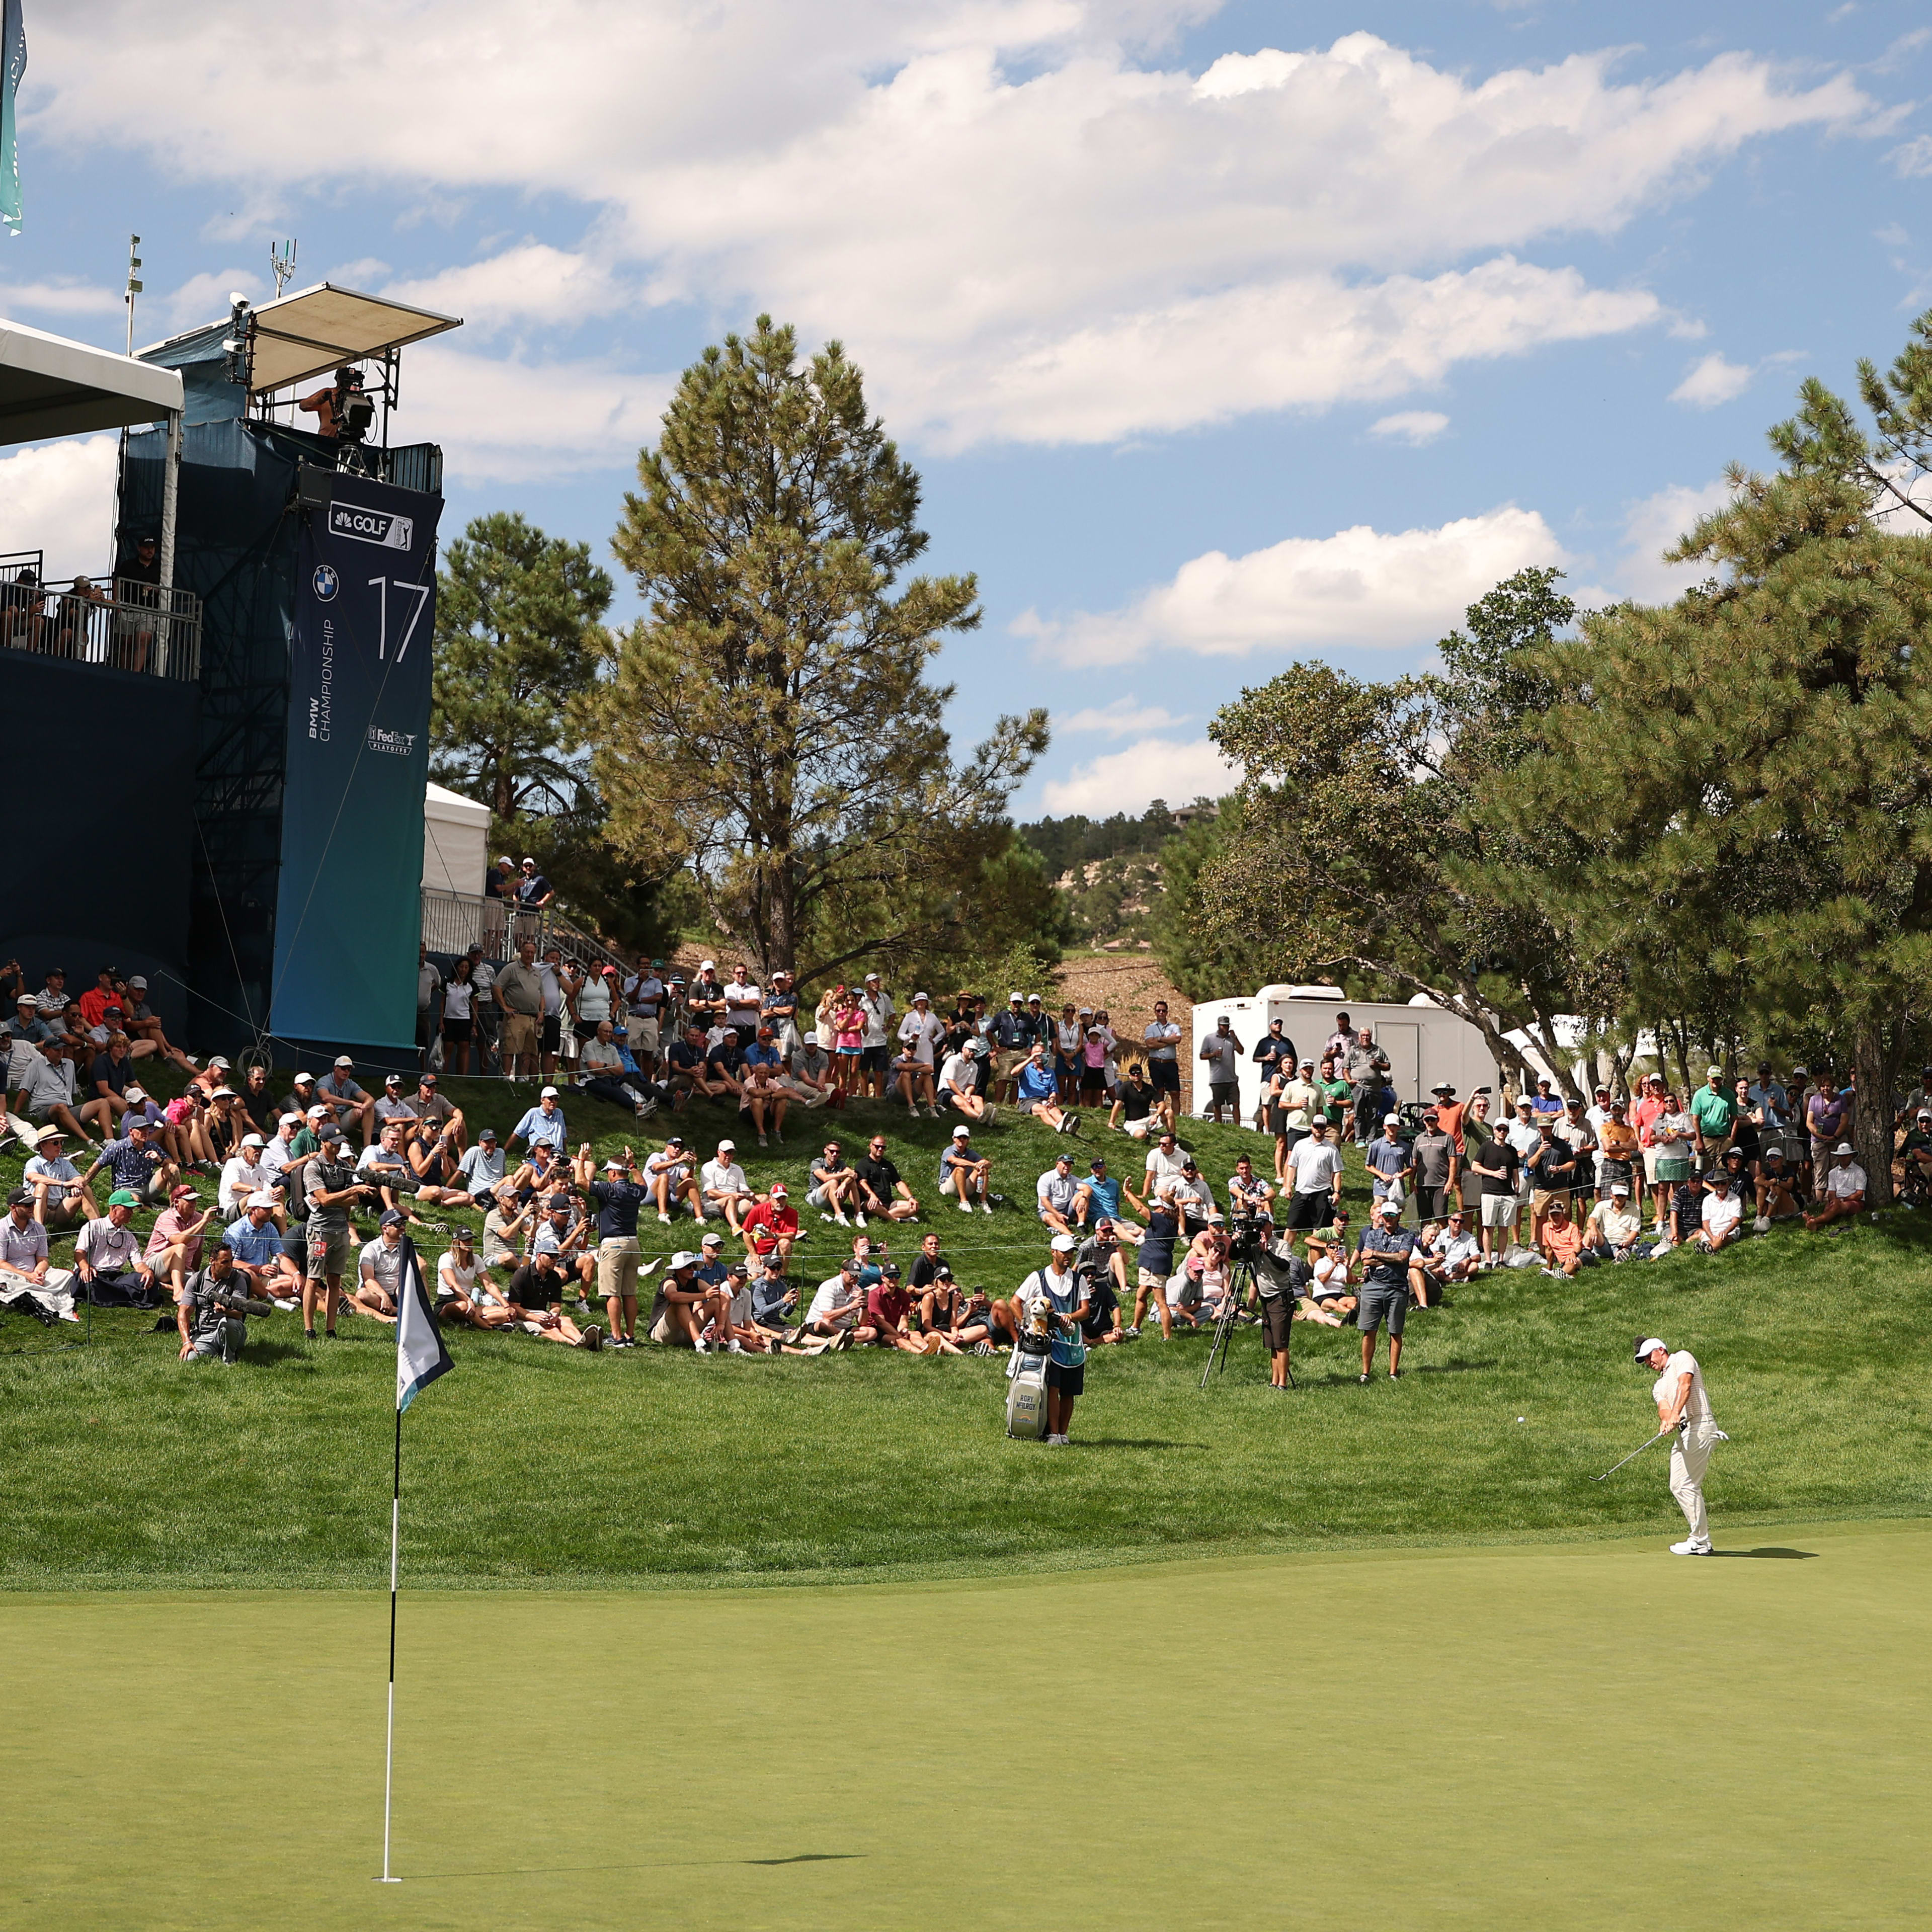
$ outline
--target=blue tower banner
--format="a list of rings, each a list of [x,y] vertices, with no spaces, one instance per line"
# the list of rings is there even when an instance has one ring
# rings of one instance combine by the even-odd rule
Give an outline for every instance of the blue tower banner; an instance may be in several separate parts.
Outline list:
[[[439,497],[339,474],[332,503],[301,512],[271,1027],[277,1036],[410,1048],[414,1042],[424,798],[428,769]]]

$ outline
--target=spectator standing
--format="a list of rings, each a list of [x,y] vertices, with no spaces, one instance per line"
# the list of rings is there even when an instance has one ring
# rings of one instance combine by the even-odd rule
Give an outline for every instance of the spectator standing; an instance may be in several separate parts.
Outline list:
[[[1398,1220],[1406,1206],[1408,1189],[1414,1172],[1409,1147],[1400,1138],[1400,1115],[1391,1112],[1383,1118],[1382,1134],[1371,1142],[1364,1154],[1364,1162],[1372,1174],[1373,1203],[1393,1202]]]
[[[1713,1065],[1708,1069],[1706,1082],[1692,1097],[1690,1110],[1694,1126],[1694,1141],[1699,1172],[1706,1177],[1718,1168],[1734,1137],[1738,1112],[1736,1099],[1724,1082],[1721,1068]]]
[[[1208,1066],[1209,1106],[1203,1117],[1220,1124],[1226,1107],[1230,1120],[1238,1122],[1238,1069],[1245,1049],[1240,1040],[1234,1034],[1227,1015],[1218,1017],[1214,1031],[1204,1040],[1197,1058]]]
[[[1380,1111],[1383,1083],[1391,1067],[1388,1058],[1375,1043],[1372,1028],[1364,1025],[1348,1050],[1342,1066],[1352,1095],[1352,1116],[1356,1144],[1365,1149],[1372,1138],[1370,1124]]]
[[[1170,1019],[1166,1001],[1156,1002],[1153,1016],[1143,1030],[1148,1082],[1156,1094],[1156,1109],[1170,1127],[1175,1124],[1180,1088],[1178,1054],[1182,1028]]]
[[[546,998],[545,980],[537,963],[536,940],[529,938],[520,944],[515,961],[496,974],[492,992],[501,1016],[501,1052],[504,1076],[509,1079],[537,1077],[539,1064],[539,1046]]]
[[[1292,1195],[1287,1226],[1291,1231],[1303,1231],[1321,1226],[1324,1214],[1340,1204],[1343,1168],[1340,1150],[1330,1142],[1328,1121],[1321,1115],[1312,1116],[1309,1135],[1290,1152],[1288,1164]]]
[[[1442,1124],[1438,1106],[1424,1109],[1423,1130],[1410,1144],[1419,1222],[1443,1222],[1455,1198],[1459,1173],[1456,1142]]]
[[[1412,1293],[1410,1259],[1416,1244],[1417,1235],[1397,1225],[1398,1208],[1386,1198],[1377,1204],[1358,1244],[1358,1256],[1364,1269],[1355,1319],[1362,1336],[1360,1383],[1366,1384],[1371,1381],[1377,1330],[1386,1325],[1388,1337],[1388,1373],[1390,1380],[1399,1379],[1402,1335]]]
[[[638,1219],[647,1196],[634,1154],[629,1148],[604,1161],[602,1180],[592,1180],[591,1145],[586,1142],[579,1149],[575,1166],[577,1183],[596,1214],[598,1242],[595,1262],[598,1291],[607,1316],[610,1346],[619,1348],[635,1348],[640,1268]]]

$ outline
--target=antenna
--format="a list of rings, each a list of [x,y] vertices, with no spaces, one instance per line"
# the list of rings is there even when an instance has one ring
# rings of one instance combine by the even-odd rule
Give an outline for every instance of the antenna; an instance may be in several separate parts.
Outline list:
[[[286,281],[293,277],[298,246],[297,241],[291,237],[280,245],[284,253],[272,243],[270,250],[272,272],[274,278],[276,299],[280,298]]]
[[[130,356],[134,353],[135,298],[142,290],[143,284],[136,273],[142,267],[142,258],[137,252],[141,238],[138,234],[130,234],[128,279],[124,299],[128,310],[127,354]]]

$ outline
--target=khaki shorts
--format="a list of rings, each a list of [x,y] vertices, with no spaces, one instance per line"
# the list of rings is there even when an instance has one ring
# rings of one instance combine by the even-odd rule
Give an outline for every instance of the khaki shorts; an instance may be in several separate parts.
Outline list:
[[[1644,1178],[1647,1183],[1654,1185],[1658,1180],[1657,1168],[1658,1150],[1654,1145],[1642,1149]]]
[[[352,1238],[348,1234],[332,1234],[310,1232],[307,1238],[306,1278],[311,1281],[322,1280],[328,1275],[342,1276],[351,1272]]]
[[[636,1237],[616,1237],[602,1239],[596,1252],[598,1292],[603,1299],[619,1297],[634,1300],[637,1297],[639,1270],[639,1245]]]
[[[646,1018],[633,1014],[629,1021],[626,1041],[634,1051],[658,1052],[660,1042],[660,1023],[656,1018]]]
[[[503,1016],[500,1042],[500,1052],[509,1055],[534,1054],[538,1050],[538,1022],[536,1017],[506,1010]]]
[[[649,1338],[655,1345],[687,1348],[692,1346],[688,1336],[682,1330],[674,1328],[670,1313],[668,1310],[652,1327],[649,1332]]]

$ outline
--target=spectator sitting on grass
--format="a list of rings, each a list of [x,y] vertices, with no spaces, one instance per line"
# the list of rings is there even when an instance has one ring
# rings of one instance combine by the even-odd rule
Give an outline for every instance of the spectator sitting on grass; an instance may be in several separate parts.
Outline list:
[[[1016,1107],[1020,1114],[1030,1114],[1058,1132],[1079,1132],[1079,1117],[1077,1112],[1063,1109],[1058,1102],[1058,1084],[1044,1043],[1036,1043],[1017,1072]]]
[[[673,1254],[656,1289],[650,1313],[650,1340],[660,1346],[691,1348],[700,1354],[710,1352],[702,1335],[704,1327],[722,1315],[728,1318],[730,1294],[696,1280],[694,1274],[700,1258],[687,1250]]]
[[[1424,1264],[1438,1302],[1442,1299],[1442,1290],[1451,1283],[1460,1284],[1472,1280],[1479,1269],[1481,1254],[1480,1240],[1472,1223],[1473,1217],[1456,1207],[1424,1245]]]
[[[1307,1298],[1316,1310],[1338,1325],[1354,1312],[1358,1304],[1346,1236],[1334,1234],[1310,1233],[1306,1244],[1312,1276]]]
[[[494,1202],[495,1190],[502,1186],[506,1177],[506,1160],[499,1145],[496,1130],[486,1126],[480,1130],[476,1143],[464,1155],[458,1170],[472,1204],[487,1210]]]
[[[939,1076],[939,1088],[948,1108],[972,1121],[991,1123],[996,1111],[980,1094],[980,1059],[986,1049],[982,1041],[971,1038],[947,1058]]]
[[[745,1216],[740,1233],[750,1252],[760,1260],[776,1260],[782,1272],[788,1270],[793,1248],[799,1237],[799,1216],[790,1205],[787,1186],[776,1183],[767,1195],[758,1199]]]
[[[73,1069],[67,1060],[65,1041],[57,1034],[41,1044],[38,1054],[28,1060],[7,1125],[24,1142],[32,1130],[44,1122],[52,1122],[75,1141],[91,1147],[95,1144],[70,1104],[73,1098]],[[105,1104],[97,1102],[80,1109],[82,1116],[105,1112]]]
[[[514,1310],[491,1282],[487,1268],[476,1259],[470,1230],[460,1227],[452,1232],[451,1246],[439,1258],[436,1287],[436,1313],[440,1321],[455,1320],[480,1329],[494,1330],[506,1328],[517,1319]]]
[[[547,1142],[541,1142],[530,1148],[528,1158],[511,1174],[507,1185],[512,1195],[520,1196],[529,1192],[545,1199],[559,1183],[565,1164]]]
[[[839,1142],[834,1140],[826,1142],[821,1156],[811,1162],[811,1179],[806,1198],[808,1205],[821,1210],[821,1220],[844,1226],[853,1226],[848,1210],[857,1212],[859,1226],[865,1226],[863,1211],[859,1208],[860,1184],[856,1172],[844,1161]]]
[[[262,1153],[261,1164],[275,1183],[280,1183],[290,1166],[299,1157],[294,1144],[302,1126],[300,1115],[290,1112],[280,1115],[274,1134],[269,1137]]]
[[[316,1099],[330,1109],[331,1116],[346,1133],[358,1128],[365,1148],[375,1137],[375,1101],[353,1078],[354,1062],[350,1055],[338,1055],[330,1073],[317,1083]],[[210,1061],[211,1071],[219,1065],[225,1072],[226,1064],[218,1060]]]
[[[381,1214],[377,1237],[362,1246],[358,1258],[356,1285],[345,1296],[348,1306],[392,1325],[394,1324],[400,1300],[401,1274],[405,1257],[403,1238],[406,1218],[401,1211],[391,1208]]]
[[[1117,1088],[1108,1120],[1109,1128],[1126,1132],[1132,1138],[1144,1140],[1157,1122],[1155,1106],[1158,1097],[1147,1082],[1142,1065],[1135,1062]]]
[[[1594,1259],[1594,1255],[1585,1249],[1581,1228],[1569,1214],[1568,1195],[1558,1194],[1552,1196],[1545,1210],[1537,1244],[1544,1259],[1544,1274],[1562,1277],[1574,1276],[1584,1262]]]
[[[797,1293],[788,1282],[778,1256],[775,1253],[754,1258],[751,1277],[752,1319],[770,1346],[776,1347],[784,1337],[789,1324],[788,1318],[797,1306]]]
[[[1084,1284],[1089,1313],[1082,1325],[1089,1344],[1114,1344],[1127,1340],[1120,1309],[1127,1291],[1124,1252],[1112,1222],[1104,1216],[1098,1222],[1092,1234],[1076,1250],[1072,1264],[1075,1274]]]
[[[559,1271],[566,1281],[574,1280],[578,1286],[580,1300],[588,1304],[597,1266],[594,1256],[587,1251],[590,1224],[587,1218],[578,1212],[569,1195],[560,1190],[549,1195],[532,1226],[529,1251],[532,1256],[547,1253],[554,1258]]]
[[[929,1342],[938,1344],[932,1352],[954,1355],[970,1352],[983,1354],[992,1352],[987,1341],[988,1327],[982,1318],[971,1323],[977,1332],[968,1340],[964,1334],[968,1325],[968,1302],[955,1284],[950,1266],[941,1276],[930,1277],[923,1289],[915,1291],[919,1327]]]
[[[508,1285],[508,1299],[516,1310],[518,1324],[525,1332],[566,1346],[584,1347],[594,1352],[602,1349],[602,1330],[595,1324],[581,1329],[562,1311],[566,1277],[559,1270],[556,1254],[547,1251],[532,1254],[514,1274]]]
[[[983,1213],[990,1216],[992,1212],[989,1195],[991,1160],[982,1158],[971,1144],[969,1128],[962,1124],[953,1128],[952,1139],[940,1157],[940,1191],[956,1194],[961,1211],[969,1214],[976,1202]]]
[[[1768,1141],[1761,1149],[1758,1167],[1757,1181],[1761,1214],[1774,1221],[1798,1217],[1802,1213],[1802,1174],[1786,1160],[1781,1146]]]
[[[33,1218],[52,1231],[70,1227],[98,1217],[99,1211],[86,1180],[102,1163],[98,1161],[86,1178],[81,1175],[65,1156],[65,1136],[58,1127],[50,1125],[39,1132],[37,1151],[25,1162],[22,1182],[34,1195]]]
[[[718,1142],[716,1157],[703,1166],[700,1175],[700,1192],[706,1218],[723,1217],[734,1236],[742,1236],[743,1216],[757,1203],[744,1170],[735,1160],[735,1142],[728,1138]]]
[[[0,1221],[0,1306],[25,1311],[50,1324],[58,1320],[75,1322],[73,1271],[50,1268],[47,1230],[32,1217],[33,1195],[26,1187],[17,1187],[8,1196],[8,1213]]]
[[[358,1178],[376,1190],[376,1197],[383,1210],[398,1211],[406,1222],[420,1222],[410,1201],[415,1188],[415,1177],[400,1145],[402,1128],[394,1123],[382,1128],[378,1138],[362,1152],[356,1170]]]
[[[129,1224],[140,1202],[132,1192],[118,1190],[109,1196],[106,1214],[88,1222],[76,1240],[75,1258],[82,1292],[94,1306],[150,1307],[159,1305],[163,1284],[143,1253],[142,1239]]]
[[[225,1213],[238,1213],[248,1198],[274,1185],[275,1179],[262,1162],[266,1144],[261,1135],[250,1132],[242,1137],[234,1154],[224,1163],[218,1186],[218,1203]],[[164,1185],[158,1198],[166,1198]]]
[[[413,1102],[404,1094],[404,1077],[400,1072],[392,1072],[386,1076],[383,1093],[373,1101],[374,1114],[377,1130],[394,1120],[408,1126],[417,1118]]]
[[[594,1036],[583,1042],[580,1062],[580,1085],[582,1090],[611,1105],[630,1108],[638,1118],[643,1119],[656,1109],[657,1102],[627,1067],[624,1053],[619,1045],[616,1030],[608,1018],[599,1022]]]
[[[885,1136],[874,1134],[868,1143],[866,1158],[857,1163],[854,1169],[858,1178],[857,1208],[860,1212],[894,1222],[908,1221],[916,1216],[920,1205],[888,1154]]]
[[[915,1306],[913,1297],[903,1285],[898,1265],[888,1259],[879,1265],[880,1280],[867,1291],[865,1320],[861,1335],[872,1344],[918,1355],[936,1354],[947,1352],[938,1337],[914,1332],[910,1319]]]
[[[1081,1183],[1076,1204],[1075,1219],[1082,1226],[1094,1227],[1103,1219],[1112,1222],[1118,1237],[1123,1240],[1137,1243],[1141,1231],[1137,1224],[1125,1218],[1120,1210],[1124,1186],[1120,1180],[1110,1177],[1104,1156],[1096,1155],[1090,1162],[1088,1174]]]
[[[410,1168],[417,1198],[431,1204],[467,1206],[471,1200],[466,1187],[461,1184],[459,1164],[453,1140],[454,1127],[446,1125],[439,1128],[431,1122],[419,1120],[404,1130],[403,1151]]]
[[[157,1216],[148,1236],[145,1252],[150,1269],[163,1279],[177,1298],[188,1276],[202,1265],[206,1232],[216,1216],[217,1209],[212,1203],[196,1212],[194,1188],[184,1183],[178,1183],[171,1190],[169,1207]]]
[[[1852,1218],[1864,1208],[1868,1175],[1857,1161],[1851,1142],[1839,1142],[1828,1157],[1829,1165],[1817,1210],[1804,1216],[1804,1226],[1814,1232],[1834,1222]]]
[[[776,1060],[774,1048],[756,1044],[750,1052],[771,1054],[771,1058],[748,1061],[744,1069],[740,1093],[740,1120],[749,1119],[761,1148],[768,1145],[768,1139],[784,1145],[783,1124],[793,1096]]]
[[[864,1294],[860,1284],[860,1264],[856,1256],[848,1256],[841,1262],[838,1273],[821,1282],[815,1292],[798,1336],[820,1345],[814,1352],[823,1352],[826,1348],[844,1348],[872,1340],[871,1330],[863,1323]]]
[[[143,1204],[165,1202],[174,1184],[181,1178],[179,1167],[168,1157],[146,1119],[128,1116],[123,1137],[106,1143],[83,1178],[90,1180],[104,1168],[112,1174],[113,1186],[133,1192]],[[262,1172],[262,1184],[271,1184],[274,1178]]]
[[[833,1062],[814,1033],[801,1037],[790,1050],[787,1063],[787,1072],[780,1084],[796,1103],[810,1109],[827,1106],[837,1084]]]
[[[651,1198],[656,1202],[658,1222],[669,1225],[676,1203],[681,1199],[688,1202],[695,1218],[701,1222],[705,1219],[700,1194],[682,1136],[670,1136],[664,1149],[648,1156],[644,1163],[644,1185]]]
[[[1624,1180],[1612,1181],[1608,1196],[1592,1208],[1584,1234],[1585,1249],[1600,1260],[1621,1262],[1634,1258],[1642,1231],[1642,1213],[1634,1204],[1630,1184]]]
[[[530,1228],[538,1214],[535,1194],[521,1195],[505,1188],[498,1191],[494,1202],[484,1216],[483,1228],[483,1263],[487,1268],[512,1270],[517,1265],[528,1242]]]
[[[1064,1150],[1056,1156],[1054,1166],[1039,1176],[1036,1184],[1037,1211],[1040,1220],[1055,1233],[1071,1233],[1080,1184],[1073,1173],[1072,1153]]]
[[[506,1151],[513,1149],[520,1139],[530,1148],[546,1145],[554,1155],[562,1156],[568,1150],[567,1125],[561,1106],[559,1090],[554,1085],[547,1084],[542,1088],[537,1105],[526,1111],[512,1132],[506,1144]]]
[[[1742,1238],[1743,1204],[1721,1170],[1706,1184],[1707,1192],[1701,1209],[1701,1226],[1694,1238],[1697,1246],[1708,1254],[1737,1241]]]
[[[272,1300],[280,1299],[291,1310],[298,1304],[302,1278],[295,1262],[286,1253],[282,1233],[275,1220],[280,1206],[275,1196],[262,1191],[246,1198],[243,1213],[226,1228],[224,1238],[237,1267],[248,1278],[253,1294]]]

